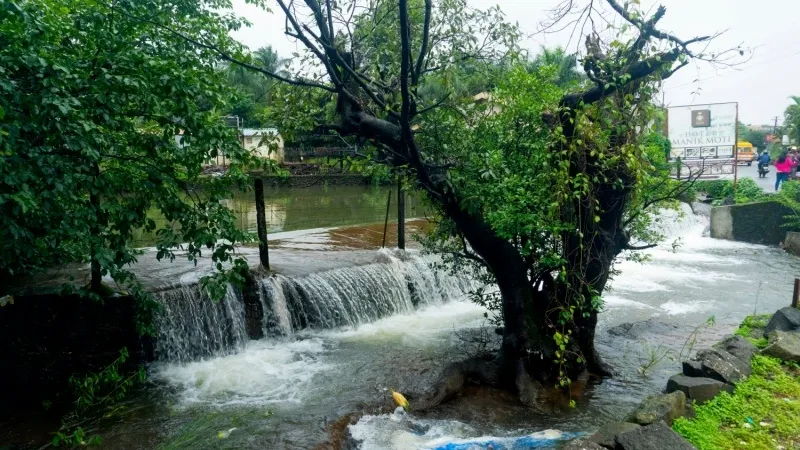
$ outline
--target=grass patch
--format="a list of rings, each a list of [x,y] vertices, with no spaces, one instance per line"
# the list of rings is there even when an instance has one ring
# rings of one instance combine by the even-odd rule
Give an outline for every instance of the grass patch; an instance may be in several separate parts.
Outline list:
[[[768,345],[768,340],[763,335],[763,331],[772,316],[771,314],[766,314],[762,315],[753,315],[746,317],[734,334],[744,337],[751,341],[758,348],[762,349]]]
[[[692,419],[683,418],[677,419],[673,425],[674,430],[686,438],[700,450],[735,449],[742,448],[772,450],[781,446],[787,449],[793,448],[800,443],[800,368],[795,364],[784,364],[778,359],[761,355],[755,355],[751,362],[753,370],[752,375],[737,385],[734,394],[722,393],[712,400],[695,408],[696,418]]]

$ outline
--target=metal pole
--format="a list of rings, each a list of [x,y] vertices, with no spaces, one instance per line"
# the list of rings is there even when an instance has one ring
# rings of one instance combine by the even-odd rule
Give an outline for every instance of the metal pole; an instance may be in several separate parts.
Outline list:
[[[387,201],[387,204],[385,216],[385,222],[384,226],[383,239],[381,247],[385,249],[387,231],[388,229],[388,220],[392,193],[391,189],[389,189]]]
[[[260,178],[255,178],[254,182],[257,217],[257,229],[259,244],[259,256],[262,267],[268,270],[270,269],[269,258],[267,232],[267,226],[265,214],[264,193],[263,180]]]
[[[798,306],[798,299],[800,295],[800,278],[795,278],[794,283],[794,288],[791,307],[795,308],[799,307]]]
[[[738,123],[739,125],[738,117],[738,103],[736,103],[736,113],[735,128],[734,151],[734,182],[733,189],[735,195],[738,183]]]
[[[405,200],[402,183],[402,179],[400,177],[397,184],[398,196],[398,248],[405,251]]]

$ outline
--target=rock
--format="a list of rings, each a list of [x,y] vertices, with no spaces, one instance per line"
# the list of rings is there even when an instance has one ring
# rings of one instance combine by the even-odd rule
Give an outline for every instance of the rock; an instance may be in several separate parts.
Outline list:
[[[800,333],[796,332],[787,332],[776,330],[768,334],[769,340],[769,345],[761,351],[763,354],[775,357],[785,361],[789,361],[800,362]]]
[[[730,335],[725,337],[722,341],[712,346],[712,348],[725,351],[735,356],[745,363],[749,364],[752,357],[757,351],[757,347],[745,338],[737,335]]]
[[[694,446],[662,422],[658,422],[620,435],[616,437],[616,450],[695,450]]]
[[[716,349],[710,349],[698,352],[694,359],[701,361],[703,370],[709,378],[712,378],[722,382],[735,385],[737,382],[751,374],[750,362],[745,362],[733,355],[725,351]]]
[[[672,422],[677,418],[684,415],[686,408],[686,396],[681,390],[667,394],[657,395],[646,397],[641,404],[632,412],[626,421],[642,425],[648,425],[661,420],[671,426]]]
[[[445,368],[440,377],[435,384],[431,392],[428,393],[418,400],[411,402],[411,408],[416,411],[422,411],[434,408],[443,402],[460,394],[466,381],[464,363],[457,362],[451,364]]]
[[[683,375],[690,377],[706,377],[706,374],[703,370],[702,366],[702,362],[698,361],[693,361],[685,361],[682,363]]]
[[[652,334],[665,334],[678,328],[676,325],[669,324],[652,319],[649,319],[645,321],[632,323],[624,323],[608,329],[608,333],[614,336],[626,337],[627,338],[636,339],[647,333]]]
[[[561,450],[605,450],[604,448],[597,444],[588,440],[581,439],[577,439],[569,442],[565,446],[561,447]]]
[[[521,371],[516,379],[516,385],[519,395],[520,400],[525,406],[533,407],[537,406],[537,402],[541,393],[542,393],[543,387],[539,382],[531,378],[525,371]]]
[[[673,375],[668,381],[667,386],[667,392],[682,391],[690,402],[692,400],[698,403],[702,403],[711,399],[723,391],[732,392],[733,388],[729,385],[714,379],[708,378],[689,377],[681,374]]]
[[[595,434],[588,438],[588,440],[603,447],[610,448],[614,448],[615,444],[615,438],[617,435],[625,433],[641,427],[641,425],[628,422],[612,422],[601,427]]]
[[[790,307],[786,307],[777,311],[772,317],[765,328],[764,334],[767,335],[773,331],[777,330],[780,331],[800,331],[800,309]]]

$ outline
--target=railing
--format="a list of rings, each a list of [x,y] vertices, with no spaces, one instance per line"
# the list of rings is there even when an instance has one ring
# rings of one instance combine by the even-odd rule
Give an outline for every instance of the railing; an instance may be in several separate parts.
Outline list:
[[[306,161],[310,158],[342,158],[354,155],[354,149],[346,147],[284,147],[284,161],[289,163]]]

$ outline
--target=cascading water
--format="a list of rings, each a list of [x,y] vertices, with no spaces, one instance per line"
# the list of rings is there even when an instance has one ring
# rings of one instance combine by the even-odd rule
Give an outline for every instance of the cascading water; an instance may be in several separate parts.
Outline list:
[[[667,239],[659,246],[645,251],[650,261],[623,260],[615,267],[619,272],[604,295],[605,304],[597,331],[597,348],[620,375],[588,387],[585,395],[576,396],[576,407],[547,413],[509,405],[509,400],[493,391],[475,391],[424,415],[383,414],[373,406],[391,403],[391,389],[415,395],[430,387],[447,365],[474,354],[472,344],[486,342],[486,310],[461,295],[469,280],[435,271],[433,260],[413,252],[401,253],[381,252],[373,264],[327,271],[301,277],[275,276],[260,280],[257,298],[248,297],[247,311],[261,298],[266,338],[248,342],[235,352],[196,361],[160,361],[150,366],[151,384],[130,411],[133,417],[102,436],[116,450],[162,447],[181,448],[313,448],[329,441],[352,416],[367,412],[349,431],[362,444],[357,448],[397,450],[507,446],[535,438],[546,428],[562,430],[564,438],[575,432],[592,432],[602,424],[623,419],[644,396],[662,391],[668,377],[681,370],[677,361],[664,360],[644,377],[639,370],[650,354],[667,350],[679,355],[691,334],[712,314],[717,325],[699,331],[696,350],[718,340],[749,314],[775,311],[790,299],[792,275],[800,270],[800,262],[779,249],[712,239],[703,234],[709,218],[695,215],[687,208],[660,213],[659,230]],[[606,331],[622,322],[643,323],[641,335],[618,335]],[[363,322],[393,311],[398,312],[367,324]],[[671,245],[679,237],[681,245]]]
[[[232,287],[228,287],[225,297],[219,301],[214,301],[197,285],[167,289],[157,294],[157,299],[164,309],[163,314],[158,314],[156,319],[157,333],[154,349],[156,359],[163,360],[186,362],[202,357],[229,353],[238,350],[248,339],[245,323],[245,312],[241,294]]]
[[[257,281],[257,293],[264,315],[259,319],[264,336],[287,336],[303,329],[325,329],[347,326],[353,327],[394,314],[412,312],[417,306],[440,304],[463,298],[465,292],[474,286],[472,279],[466,276],[454,276],[435,270],[433,259],[414,252],[395,254],[388,251],[381,251],[375,263],[320,272],[301,277],[272,275]],[[209,356],[229,354],[240,349],[248,340],[246,312],[241,292],[229,286],[225,299],[214,303],[198,286],[183,286],[161,292],[157,297],[165,309],[157,321],[158,333],[155,345],[156,360],[186,362]]]
[[[263,326],[265,336],[287,335],[300,329],[311,328],[315,329],[357,325],[371,322],[390,315],[412,311],[416,306],[438,304],[461,298],[472,285],[470,278],[451,276],[434,269],[431,260],[417,254],[409,253],[398,256],[383,251],[375,264],[337,269],[297,278],[275,275],[259,280],[259,295],[264,313]]]

